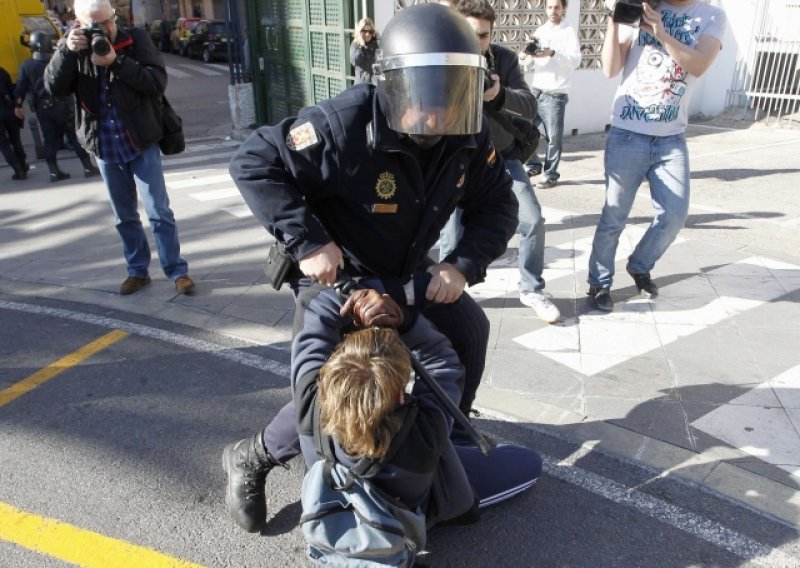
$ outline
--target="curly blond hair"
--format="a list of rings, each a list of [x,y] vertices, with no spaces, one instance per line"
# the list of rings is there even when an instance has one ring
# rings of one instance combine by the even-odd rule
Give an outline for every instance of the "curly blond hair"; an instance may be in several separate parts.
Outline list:
[[[400,400],[411,371],[411,364],[408,352],[395,331],[390,329],[369,328],[348,335],[337,347],[321,369],[318,384],[318,400],[322,430],[327,434],[334,437],[349,455],[381,459],[387,452],[393,436],[403,426],[393,412]]]

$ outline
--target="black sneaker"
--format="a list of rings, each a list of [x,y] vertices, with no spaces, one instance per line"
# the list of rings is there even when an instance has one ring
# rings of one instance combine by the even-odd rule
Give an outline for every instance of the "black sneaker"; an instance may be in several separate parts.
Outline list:
[[[652,280],[649,272],[638,274],[632,272],[629,267],[625,267],[628,274],[632,277],[641,296],[647,299],[650,299],[658,297],[659,292],[656,284]]]
[[[613,311],[614,305],[613,299],[611,297],[610,292],[610,288],[606,287],[590,287],[588,293],[590,305],[595,309],[600,311],[609,312]]]

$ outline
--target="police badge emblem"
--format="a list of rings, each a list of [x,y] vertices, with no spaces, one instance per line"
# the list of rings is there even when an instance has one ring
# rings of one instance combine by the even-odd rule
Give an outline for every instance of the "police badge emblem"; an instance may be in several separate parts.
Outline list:
[[[395,195],[397,187],[394,174],[388,172],[384,172],[379,175],[375,188],[377,195],[382,199],[387,200],[391,198]]]
[[[316,131],[310,122],[306,122],[292,128],[286,138],[286,145],[292,150],[298,151],[309,147],[319,142]]]

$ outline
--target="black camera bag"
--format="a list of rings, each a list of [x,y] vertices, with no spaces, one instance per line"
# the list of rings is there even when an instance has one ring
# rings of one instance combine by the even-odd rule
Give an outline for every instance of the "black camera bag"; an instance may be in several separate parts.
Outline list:
[[[165,95],[162,95],[162,137],[159,143],[160,150],[165,155],[172,155],[180,153],[185,150],[185,140],[182,128],[182,120],[167,100]]]

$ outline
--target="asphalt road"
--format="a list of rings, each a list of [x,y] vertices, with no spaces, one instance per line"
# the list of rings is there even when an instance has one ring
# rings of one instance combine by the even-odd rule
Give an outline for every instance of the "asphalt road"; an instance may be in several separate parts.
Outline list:
[[[178,560],[209,566],[295,566],[303,563],[303,541],[297,525],[303,465],[295,459],[289,471],[276,470],[268,477],[270,524],[262,535],[248,535],[234,526],[225,510],[220,453],[224,444],[248,435],[268,420],[289,397],[285,369],[289,357],[284,345],[255,347],[227,337],[124,312],[56,301],[19,301],[12,295],[0,296],[0,360],[0,393],[58,360],[62,371],[0,408],[0,506],[13,506],[13,516],[31,514],[90,532],[84,539],[71,538],[74,562],[86,566],[91,555],[112,548],[100,535],[167,556],[167,565],[181,565]],[[422,562],[431,566],[788,566],[800,558],[794,529],[688,485],[577,445],[532,427],[484,418],[477,425],[498,439],[535,448],[544,455],[546,473],[534,488],[514,500],[486,510],[478,525],[433,530]],[[18,545],[23,537],[3,526],[8,520],[0,522],[0,555],[4,565],[23,567],[56,566],[51,546],[65,536],[46,532],[37,553]],[[73,365],[64,358],[114,331],[120,336]],[[135,565],[148,565],[140,548],[123,553]]]

